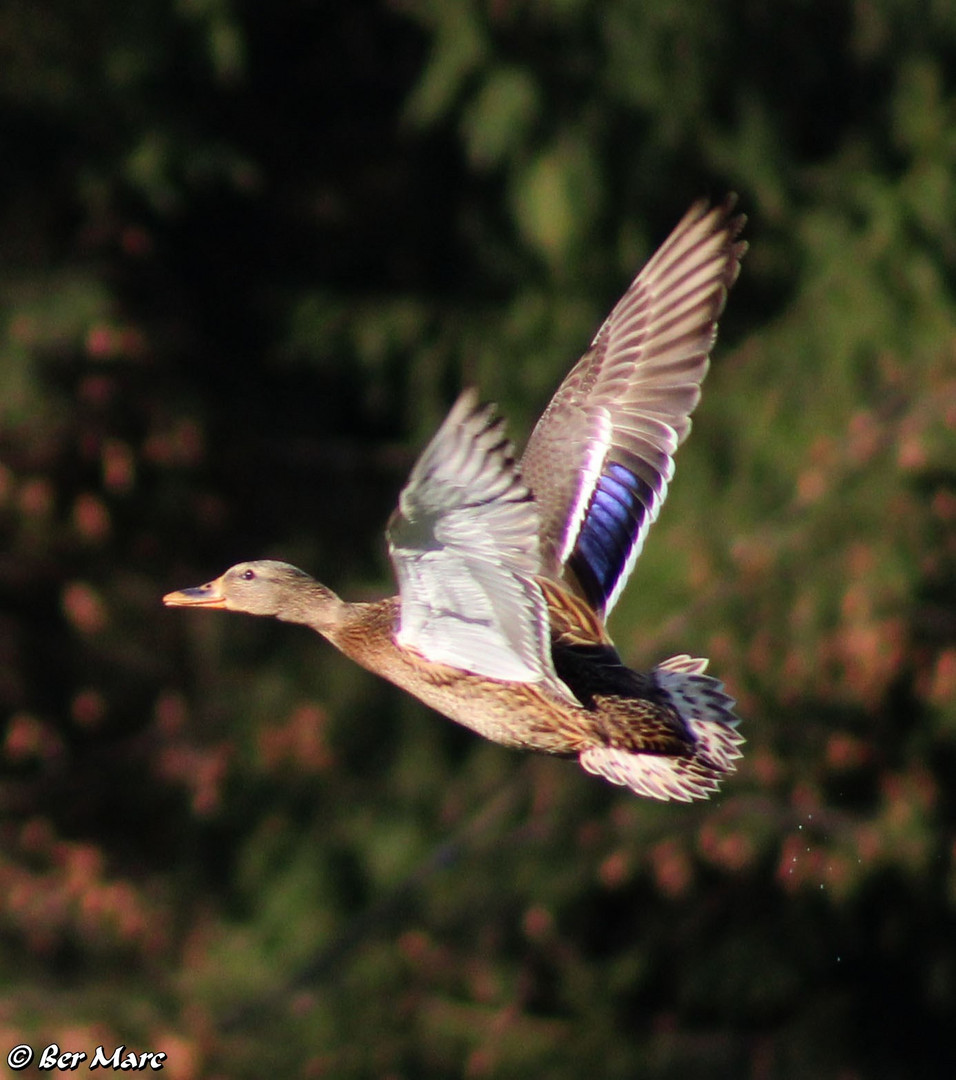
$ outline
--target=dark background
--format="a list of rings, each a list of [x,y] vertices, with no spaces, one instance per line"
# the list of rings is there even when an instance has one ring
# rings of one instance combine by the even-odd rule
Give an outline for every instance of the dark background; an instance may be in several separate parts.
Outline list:
[[[0,1025],[3,1043],[164,1050],[174,1078],[310,1077],[803,1078],[846,1080],[951,1076],[956,986],[956,11],[945,4],[579,0],[404,0],[334,4],[317,0],[6,0],[0,4]],[[464,382],[501,404],[518,442],[627,282],[695,198],[739,191],[751,245],[669,501],[610,626],[622,653],[637,667],[679,651],[706,656],[740,701],[748,755],[717,798],[691,807],[643,802],[560,761],[524,757],[478,740],[345,661],[309,631],[262,620],[163,609],[163,592],[210,579],[239,558],[278,557],[299,564],[351,599],[392,588],[381,532],[412,460]]]

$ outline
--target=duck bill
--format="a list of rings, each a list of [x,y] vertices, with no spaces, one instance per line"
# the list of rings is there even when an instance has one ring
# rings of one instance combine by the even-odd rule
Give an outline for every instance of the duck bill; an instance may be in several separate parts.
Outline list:
[[[163,597],[163,605],[176,607],[183,606],[200,606],[214,608],[226,608],[226,599],[221,588],[221,579],[217,579],[204,585],[171,592]]]

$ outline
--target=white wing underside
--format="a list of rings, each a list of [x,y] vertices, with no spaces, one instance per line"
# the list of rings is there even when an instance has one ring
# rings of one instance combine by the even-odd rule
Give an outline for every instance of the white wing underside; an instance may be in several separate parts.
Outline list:
[[[578,703],[554,670],[550,648],[550,625],[545,597],[534,579],[541,569],[538,510],[515,465],[512,449],[491,409],[478,407],[474,391],[464,392],[414,467],[388,530],[389,549],[400,588],[400,621],[396,636],[398,643],[422,654],[427,659],[494,679],[543,684],[566,700]]]

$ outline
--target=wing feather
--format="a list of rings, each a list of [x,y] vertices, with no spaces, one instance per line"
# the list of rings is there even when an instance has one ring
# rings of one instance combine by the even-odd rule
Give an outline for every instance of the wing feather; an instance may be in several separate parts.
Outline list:
[[[541,683],[575,705],[578,701],[557,676],[552,661],[547,603],[536,579],[541,570],[538,507],[519,474],[503,424],[492,408],[479,406],[474,390],[463,393],[413,468],[388,529],[389,549],[400,588],[400,622],[395,635],[399,643],[417,651],[429,660],[501,680]]]
[[[543,573],[558,579],[567,577],[602,616],[611,610],[625,584],[666,495],[673,472],[673,454],[690,430],[690,415],[697,404],[727,292],[737,276],[746,245],[736,239],[746,219],[733,213],[733,196],[717,207],[696,203],[646,265],[598,331],[588,351],[563,382],[532,434],[520,466],[539,506]]]

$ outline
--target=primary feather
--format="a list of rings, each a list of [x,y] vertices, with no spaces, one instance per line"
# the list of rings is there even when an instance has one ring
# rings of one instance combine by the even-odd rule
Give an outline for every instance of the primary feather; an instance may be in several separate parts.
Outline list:
[[[674,471],[673,454],[690,430],[690,415],[697,404],[727,292],[737,276],[745,245],[737,240],[745,218],[733,215],[733,198],[716,208],[697,202],[647,264],[601,326],[590,347],[562,384],[534,429],[521,462],[521,471],[537,500],[547,573],[566,578],[604,616],[617,602],[665,498]]]

